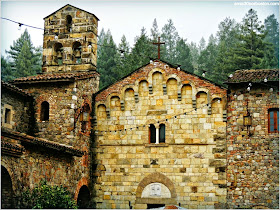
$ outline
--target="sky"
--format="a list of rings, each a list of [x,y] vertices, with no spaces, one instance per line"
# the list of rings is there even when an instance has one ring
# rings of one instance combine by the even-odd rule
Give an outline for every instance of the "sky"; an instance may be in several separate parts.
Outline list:
[[[180,37],[187,39],[188,43],[193,42],[198,43],[203,36],[206,42],[211,34],[215,35],[218,30],[218,24],[227,17],[234,18],[237,22],[241,22],[248,10],[252,8],[257,11],[259,19],[263,23],[265,18],[274,13],[279,22],[279,1],[254,0],[240,1],[215,1],[165,0],[144,0],[140,1],[134,0],[117,0],[113,1],[105,0],[80,0],[64,1],[60,0],[38,1],[13,1],[1,0],[1,17],[10,19],[14,21],[33,26],[43,28],[44,24],[43,18],[47,16],[67,4],[70,4],[94,14],[100,19],[98,26],[99,33],[103,27],[106,32],[110,28],[115,43],[119,44],[122,36],[124,35],[132,48],[135,37],[140,35],[141,28],[145,27],[148,35],[150,35],[150,31],[154,19],[156,18],[159,30],[167,23],[168,19],[172,20]],[[18,24],[5,20],[1,19],[1,54],[5,56],[5,50],[9,50],[14,41],[18,39],[25,29],[27,28],[34,46],[38,46],[43,44],[43,30],[22,26],[20,30]]]

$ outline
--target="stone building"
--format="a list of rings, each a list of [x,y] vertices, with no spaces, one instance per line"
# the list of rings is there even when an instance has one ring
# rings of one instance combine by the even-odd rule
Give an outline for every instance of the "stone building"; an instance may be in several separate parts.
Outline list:
[[[236,71],[231,78],[227,81],[228,87],[228,101],[227,110],[228,114],[227,127],[227,183],[228,189],[227,198],[228,208],[279,208],[279,70],[274,70],[244,70]]]
[[[189,73],[160,60],[154,60],[149,64],[143,66],[121,80],[105,89],[98,92],[95,96],[95,107],[96,121],[95,125],[96,159],[96,181],[95,185],[97,208],[144,208],[158,207],[164,205],[180,205],[186,208],[213,208],[224,207],[226,202],[226,158],[225,153],[226,131],[226,89],[198,76]]]
[[[92,109],[92,94],[97,92],[99,84],[99,75],[96,71],[96,54],[97,28],[98,18],[94,15],[70,5],[66,5],[50,15],[44,18],[45,24],[43,50],[43,60],[42,73],[34,76],[19,78],[12,82],[14,86],[2,83],[1,109],[3,118],[1,122],[2,136],[1,150],[2,154],[1,162],[2,178],[9,180],[10,185],[1,187],[9,190],[3,192],[10,196],[18,196],[24,187],[34,187],[41,179],[45,179],[51,184],[62,185],[68,188],[80,207],[85,207],[90,199],[90,150],[91,113]],[[4,201],[2,207],[13,207],[6,205]]]
[[[42,73],[35,76],[19,78],[9,83],[1,82],[1,194],[2,208],[10,208],[17,207],[17,198],[25,187],[33,187],[42,179],[53,185],[62,185],[68,188],[80,207],[87,207],[91,199],[92,203],[90,207],[103,208],[151,208],[166,205],[176,205],[186,208],[278,208],[279,166],[279,70],[246,70],[238,71],[227,81],[228,89],[218,85],[204,78],[188,72],[161,60],[153,60],[115,83],[99,91],[99,74],[96,70],[97,36],[98,18],[93,14],[67,4],[44,19],[45,23],[43,46],[43,60]]]

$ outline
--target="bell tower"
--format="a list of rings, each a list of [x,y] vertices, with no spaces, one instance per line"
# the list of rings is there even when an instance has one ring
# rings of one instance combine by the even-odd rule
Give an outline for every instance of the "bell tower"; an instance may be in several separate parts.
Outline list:
[[[97,32],[99,19],[93,14],[68,4],[48,16],[44,18],[44,29],[43,52],[43,59],[42,72],[44,73],[87,72],[96,70],[97,52]]]

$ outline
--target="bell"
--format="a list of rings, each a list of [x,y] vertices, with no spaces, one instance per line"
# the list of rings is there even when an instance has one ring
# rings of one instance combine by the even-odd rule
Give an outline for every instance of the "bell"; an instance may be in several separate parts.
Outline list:
[[[58,51],[57,57],[60,58],[62,58],[62,52],[60,51]]]
[[[80,50],[77,49],[75,52],[75,57],[81,57],[81,53]]]

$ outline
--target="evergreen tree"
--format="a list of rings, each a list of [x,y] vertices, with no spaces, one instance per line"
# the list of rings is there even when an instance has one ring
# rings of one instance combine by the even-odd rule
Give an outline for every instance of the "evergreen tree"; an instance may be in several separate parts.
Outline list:
[[[155,18],[152,25],[151,32],[151,39],[153,42],[157,42],[158,40],[158,38],[160,35],[157,23],[156,18]]]
[[[274,56],[275,62],[274,66],[271,67],[274,68],[279,68],[279,24],[274,14],[267,17],[264,22],[264,26],[266,33],[266,35],[264,40],[269,43],[271,43],[274,50]],[[270,53],[266,53],[266,55],[270,55]]]
[[[166,61],[171,63],[175,63],[176,53],[176,46],[179,39],[179,37],[178,32],[177,32],[172,20],[170,19],[169,19],[167,24],[164,25],[162,29],[162,33],[161,36],[163,42],[165,42],[165,46],[164,44],[162,48],[161,58]]]
[[[250,9],[243,19],[241,26],[241,33],[239,37],[240,42],[235,46],[233,60],[236,69],[257,69],[262,68],[263,61],[265,52],[264,52],[266,47],[264,41],[263,42],[265,35],[264,31],[264,27],[258,19],[257,13],[254,9]]]
[[[234,71],[235,71],[235,67],[232,62],[233,53],[233,49],[238,42],[239,42],[238,37],[239,33],[240,34],[239,30],[239,26],[234,19],[226,18],[225,20],[220,23],[218,27],[219,31],[217,32],[218,46],[217,52],[216,65],[214,69],[216,74],[220,75],[220,80],[224,80],[227,79],[228,75]]]
[[[1,72],[4,73],[4,77],[11,79],[14,79],[20,77],[24,77],[28,76],[35,75],[40,72],[41,72],[42,53],[42,49],[40,48],[35,48],[32,43],[27,28],[22,35],[21,34],[20,38],[13,42],[13,46],[10,46],[10,50],[6,51],[11,59],[10,63],[12,67],[12,71],[10,71],[11,75],[5,75],[5,72]]]
[[[129,44],[126,39],[125,35],[123,35],[121,39],[121,42],[118,47],[119,50],[117,52],[117,67],[119,75],[119,78],[123,77],[131,72],[131,69],[129,61],[129,54],[130,48]]]
[[[101,75],[100,78],[100,88],[106,87],[107,86],[115,82],[119,78],[119,74],[117,71],[117,49],[112,37],[110,30],[109,29],[105,35],[105,33],[103,29],[102,29],[99,37],[98,44],[99,46],[97,56],[98,57],[97,64],[98,70]]]
[[[1,56],[1,80],[7,82],[16,78],[13,76],[13,72],[12,67],[10,63],[7,59],[4,58],[4,56]]]
[[[146,34],[146,30],[144,27],[141,29],[141,33],[139,37],[136,37],[136,40],[134,45],[129,56],[128,62],[130,63],[131,67],[131,71],[132,71],[140,67],[145,64],[149,63],[150,59],[152,56],[154,52],[154,46],[152,45],[152,41],[150,40]]]
[[[193,72],[192,58],[191,55],[190,50],[186,42],[187,41],[182,38],[180,38],[176,45],[176,55],[177,55],[175,59],[175,64],[179,64],[183,67],[182,68],[190,72]]]
[[[199,40],[198,50],[199,48],[199,53],[200,55],[202,51],[205,50],[206,46],[206,42],[204,38],[202,37],[200,41]]]
[[[199,54],[199,50],[196,44],[197,43],[191,42],[189,45],[190,52],[191,56],[192,65],[194,70],[194,73],[199,73],[197,72],[198,70],[198,62]]]
[[[198,60],[199,64],[199,70],[202,70],[207,72],[206,74],[206,78],[210,79],[216,82],[218,82],[219,78],[219,75],[215,74],[215,72],[214,70],[216,65],[217,51],[217,41],[215,37],[211,34],[211,35],[209,38],[208,44],[206,48],[201,52]],[[200,74],[202,74],[202,71],[200,71]]]

